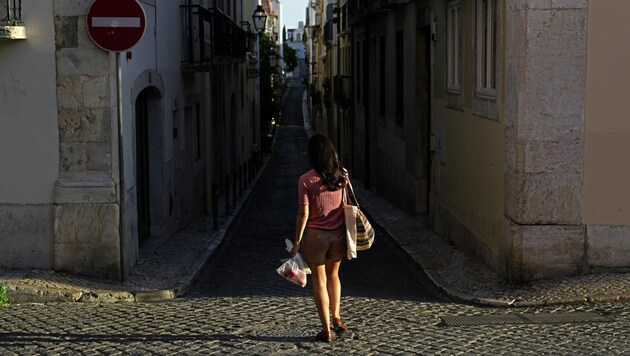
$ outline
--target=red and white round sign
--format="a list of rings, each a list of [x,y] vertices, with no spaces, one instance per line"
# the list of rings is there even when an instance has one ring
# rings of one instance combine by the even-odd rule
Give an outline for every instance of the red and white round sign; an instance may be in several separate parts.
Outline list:
[[[120,52],[128,50],[138,43],[144,34],[146,26],[146,19],[144,11],[141,5],[135,0],[95,0],[90,7],[87,17],[87,24],[88,32],[91,38],[98,46],[107,51]]]

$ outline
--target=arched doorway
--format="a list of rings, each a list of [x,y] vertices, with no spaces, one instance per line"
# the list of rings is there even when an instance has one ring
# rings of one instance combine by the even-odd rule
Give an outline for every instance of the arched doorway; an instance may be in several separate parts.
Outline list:
[[[162,181],[162,162],[161,158],[162,148],[162,137],[161,94],[155,87],[147,87],[138,94],[135,104],[135,177],[138,238],[139,247],[152,236],[161,235],[163,226],[163,209],[161,189]]]

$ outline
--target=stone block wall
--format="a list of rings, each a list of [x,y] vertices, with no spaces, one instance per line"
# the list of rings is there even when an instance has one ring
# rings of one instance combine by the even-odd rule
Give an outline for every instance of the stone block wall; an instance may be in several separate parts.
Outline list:
[[[503,272],[513,281],[576,274],[584,269],[586,232],[582,225],[582,197],[584,113],[586,76],[586,33],[587,5],[585,0],[506,0],[505,122],[506,130],[505,205],[504,238],[502,242],[502,254],[505,258]]]
[[[20,269],[28,269],[32,268],[43,269],[50,269],[53,264],[52,241],[41,237],[52,236],[53,207],[48,204],[32,205],[0,204],[0,246],[10,246],[10,248],[0,248],[0,268],[5,267]]]
[[[112,109],[115,100],[112,96],[116,84],[109,53],[97,48],[89,38],[86,25],[86,15],[92,1],[82,0],[53,0],[56,37],[57,89],[60,140],[60,173],[55,192],[54,225],[54,253],[55,269],[102,278],[121,279],[119,217],[119,202],[116,190],[115,143],[117,138],[114,125],[115,113]]]
[[[118,272],[120,268],[119,250],[115,250],[119,243],[119,212],[117,204],[58,204],[55,209],[55,268],[59,270],[71,271],[74,273],[112,279],[120,279]]]
[[[630,256],[630,245],[628,242],[630,235],[630,226],[625,225],[621,226],[595,225],[587,225],[586,242],[588,250],[587,255],[589,266],[592,271],[616,269],[623,270],[630,270],[630,267],[619,267],[622,266],[628,266],[628,256]]]

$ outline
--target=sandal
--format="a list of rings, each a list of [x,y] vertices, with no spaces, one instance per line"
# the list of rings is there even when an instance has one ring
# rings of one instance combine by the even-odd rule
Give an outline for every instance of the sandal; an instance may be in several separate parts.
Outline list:
[[[331,342],[333,338],[332,333],[330,330],[326,331],[327,330],[322,330],[322,331],[318,333],[315,337],[315,341],[327,342]]]
[[[337,333],[342,333],[348,331],[348,327],[343,322],[340,318],[333,318],[333,330]]]

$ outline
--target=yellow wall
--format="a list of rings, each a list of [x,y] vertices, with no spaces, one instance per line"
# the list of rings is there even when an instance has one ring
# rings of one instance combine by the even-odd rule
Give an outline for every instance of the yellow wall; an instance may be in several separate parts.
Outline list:
[[[630,225],[630,112],[630,81],[630,43],[627,38],[630,33],[630,23],[627,18],[630,13],[630,0],[608,0],[606,1],[589,1],[588,14],[587,65],[587,83],[585,129],[584,198],[583,220],[586,225]]]
[[[482,241],[495,253],[499,252],[500,224],[504,209],[503,196],[503,169],[504,165],[503,142],[503,125],[498,122],[474,116],[467,107],[463,112],[442,107],[434,110],[434,118],[443,119],[445,123],[446,149],[446,163],[440,163],[440,192],[437,199],[446,208],[478,238]]]
[[[435,195],[440,203],[458,220],[464,225],[495,254],[499,254],[500,226],[504,211],[504,126],[501,111],[501,86],[497,89],[499,118],[495,119],[482,118],[473,114],[472,108],[474,64],[472,36],[468,29],[472,29],[472,2],[462,2],[462,9],[464,36],[463,111],[446,107],[446,65],[445,58],[446,32],[439,34],[436,44],[436,53],[432,118],[434,130],[439,121],[444,122],[445,134],[446,163],[440,163],[440,173],[439,194]],[[440,14],[437,19],[445,22],[445,14]],[[501,70],[499,65],[498,81],[501,82]]]

